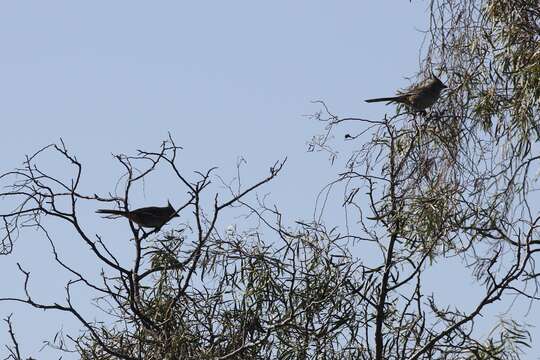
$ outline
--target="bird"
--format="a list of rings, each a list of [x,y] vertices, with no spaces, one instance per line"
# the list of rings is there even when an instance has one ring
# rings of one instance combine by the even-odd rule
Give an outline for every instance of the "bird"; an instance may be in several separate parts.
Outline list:
[[[125,217],[142,227],[149,228],[160,228],[166,223],[174,217],[178,217],[179,216],[172,205],[168,201],[168,205],[164,207],[144,207],[130,211],[106,209],[100,209],[96,210],[96,213],[115,215]]]
[[[376,102],[401,103],[404,104],[416,111],[425,112],[425,109],[431,107],[438,99],[443,89],[447,88],[447,86],[433,74],[432,74],[430,79],[426,82],[424,84],[416,85],[406,92],[400,93],[397,96],[391,97],[376,98],[364,100],[369,103]]]

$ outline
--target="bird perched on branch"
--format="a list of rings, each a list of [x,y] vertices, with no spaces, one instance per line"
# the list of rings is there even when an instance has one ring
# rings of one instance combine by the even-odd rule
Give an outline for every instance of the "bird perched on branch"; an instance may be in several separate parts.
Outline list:
[[[424,83],[413,87],[409,90],[402,93],[398,93],[398,95],[393,97],[389,97],[369,99],[364,100],[369,103],[375,102],[402,103],[416,111],[422,112],[427,108],[432,106],[438,99],[443,89],[448,87],[443,83],[432,73],[431,79]]]
[[[107,214],[125,217],[144,228],[159,228],[169,221],[171,219],[178,216],[172,205],[171,205],[169,201],[167,207],[147,207],[141,208],[131,211],[104,209],[98,209],[95,213]]]

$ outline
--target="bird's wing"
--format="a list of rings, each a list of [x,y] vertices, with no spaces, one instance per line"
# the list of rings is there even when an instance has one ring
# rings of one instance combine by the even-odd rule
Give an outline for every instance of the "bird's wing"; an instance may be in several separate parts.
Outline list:
[[[398,94],[401,95],[414,95],[420,93],[423,89],[423,87],[422,86],[417,84],[406,89],[398,91]]]
[[[132,213],[138,215],[138,216],[153,217],[153,218],[162,217],[162,213],[163,211],[159,208],[151,207],[147,207],[149,208],[142,208],[132,211]]]

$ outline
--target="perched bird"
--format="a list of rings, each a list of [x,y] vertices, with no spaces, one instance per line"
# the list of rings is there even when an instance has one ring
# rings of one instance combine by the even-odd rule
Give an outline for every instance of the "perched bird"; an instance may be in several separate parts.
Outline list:
[[[402,103],[410,107],[416,111],[423,111],[434,104],[438,99],[443,89],[447,88],[447,86],[439,80],[434,74],[428,81],[423,84],[418,85],[403,93],[398,93],[398,95],[393,97],[387,97],[364,100],[369,103],[375,102]]]
[[[141,208],[131,211],[100,209],[96,211],[96,213],[116,215],[119,216],[123,216],[142,227],[149,228],[159,228],[162,226],[174,217],[178,217],[175,210],[169,201],[167,207],[147,207]]]

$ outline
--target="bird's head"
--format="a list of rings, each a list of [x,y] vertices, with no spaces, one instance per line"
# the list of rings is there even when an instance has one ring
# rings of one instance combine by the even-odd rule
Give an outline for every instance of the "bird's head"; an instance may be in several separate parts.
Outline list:
[[[179,216],[176,212],[176,211],[170,202],[169,200],[168,202],[168,206],[167,206],[169,210],[170,213],[175,215],[171,216],[173,217],[179,217]]]
[[[448,87],[448,86],[443,83],[440,79],[435,76],[433,72],[431,72],[431,82],[440,90],[442,90]]]

